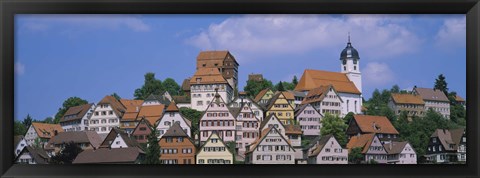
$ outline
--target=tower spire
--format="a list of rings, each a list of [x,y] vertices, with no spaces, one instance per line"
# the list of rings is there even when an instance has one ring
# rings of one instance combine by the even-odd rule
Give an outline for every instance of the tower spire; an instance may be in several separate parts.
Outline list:
[[[350,32],[348,32],[348,43],[352,43],[350,41]]]

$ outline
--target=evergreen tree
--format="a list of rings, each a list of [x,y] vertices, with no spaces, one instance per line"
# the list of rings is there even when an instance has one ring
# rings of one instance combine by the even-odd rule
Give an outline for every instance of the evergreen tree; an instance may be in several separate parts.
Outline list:
[[[25,135],[25,134],[27,130],[26,126],[21,122],[17,120],[15,120],[14,123],[14,136],[21,135]]]
[[[435,89],[436,89],[444,92],[447,97],[448,95],[448,89],[449,91],[445,76],[442,74],[441,73],[435,81],[434,88]]]
[[[285,89],[281,80],[277,85],[278,87],[277,86],[277,91],[285,91]]]
[[[114,92],[114,93],[110,95],[114,97],[118,100],[122,99],[121,98],[118,94]]]
[[[293,78],[292,83],[295,87],[298,83],[298,80],[296,74]]]
[[[33,120],[33,119],[28,113],[27,116],[23,121],[24,122],[22,122],[26,129],[27,127],[27,130],[30,126]]]
[[[143,164],[160,164],[160,147],[158,137],[158,133],[157,129],[152,129],[152,131],[148,137],[146,154],[145,158],[142,163]],[[154,124],[156,125],[152,128],[157,128],[157,124]]]

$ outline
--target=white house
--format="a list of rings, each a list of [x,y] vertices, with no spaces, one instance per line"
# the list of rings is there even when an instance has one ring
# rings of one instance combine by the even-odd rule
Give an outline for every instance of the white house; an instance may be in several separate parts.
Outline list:
[[[21,136],[15,136],[14,139],[14,151],[16,157],[22,150],[23,150],[26,145],[27,147],[27,143],[23,136],[19,135]]]
[[[225,103],[229,103],[232,99],[233,93],[233,89],[227,81],[222,75],[217,68],[198,68],[195,74],[190,80],[191,104],[191,108],[200,111],[205,111],[216,94],[217,92],[225,101]]]
[[[289,142],[275,126],[270,126],[262,131],[262,136],[246,148],[246,152],[245,163],[248,164],[295,164],[295,149],[291,146]]]
[[[235,141],[236,130],[235,125],[235,119],[228,107],[226,103],[220,95],[216,94],[209,104],[206,110],[203,114],[201,118],[199,123],[200,137],[200,141],[203,142],[207,140],[213,132],[216,132],[222,140],[226,142],[231,141]]]
[[[126,109],[115,97],[111,96],[105,96],[96,106],[93,114],[90,119],[89,128],[90,130],[95,131],[99,134],[105,135],[109,133],[111,129],[120,126],[120,121],[126,111]]]
[[[299,124],[303,133],[303,135],[308,136],[318,136],[320,135],[320,131],[322,124],[321,125],[321,120],[324,116],[318,112],[311,104],[306,104],[304,105],[300,105],[296,111],[295,112],[295,118],[296,120]]]
[[[238,148],[239,155],[243,155],[241,154],[245,152],[245,149],[246,145],[250,145],[255,139],[259,137],[259,133],[260,121],[255,115],[252,109],[250,108],[248,103],[242,103],[239,108],[232,109],[233,111],[234,109],[233,114],[236,119],[236,148]]]
[[[86,104],[78,106],[71,107],[66,111],[64,115],[60,120],[60,124],[64,130],[65,132],[82,131],[89,130],[89,120],[91,117],[95,108],[95,104],[93,103],[89,103],[91,104]]]
[[[257,118],[261,121],[259,122],[263,121],[264,113],[265,108],[264,108],[256,102],[245,93],[244,92],[240,92],[238,96],[238,97],[235,98],[227,105],[231,108],[241,108],[239,107],[243,104],[241,103],[245,103],[250,107],[254,114],[256,118]]]
[[[159,137],[160,139],[172,125],[177,122],[179,123],[181,128],[185,131],[190,138],[191,136],[191,121],[185,118],[179,111],[179,109],[174,101],[173,100],[167,108],[161,119],[160,119],[156,129],[159,131]]]
[[[25,146],[18,154],[15,159],[14,162],[18,164],[48,164],[49,155],[41,148],[34,148],[30,146]]]
[[[326,86],[321,86],[313,89],[308,92],[308,94],[302,103],[304,105],[309,104],[313,107],[320,113],[324,115],[327,113],[329,113],[333,115],[342,115],[342,104],[344,101],[340,98],[342,98],[340,95],[332,85],[328,85]]]
[[[308,152],[307,154],[308,158],[308,164],[348,164],[348,149],[346,149],[342,148],[340,144],[338,142],[333,135],[325,135],[327,136],[322,136]]]
[[[24,137],[26,141],[27,145],[33,146],[38,139],[38,142],[42,147],[46,145],[46,144],[50,139],[51,138],[60,132],[63,132],[63,128],[58,124],[51,124],[39,123],[33,122],[28,129]]]
[[[389,164],[417,164],[417,155],[410,143],[406,142],[400,142],[393,141],[386,143],[383,145],[388,154],[387,158]]]

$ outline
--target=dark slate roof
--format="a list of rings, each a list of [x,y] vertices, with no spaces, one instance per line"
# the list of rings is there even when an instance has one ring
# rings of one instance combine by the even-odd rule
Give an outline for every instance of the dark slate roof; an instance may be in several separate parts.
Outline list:
[[[18,136],[14,136],[14,147],[18,146],[19,142],[25,138],[21,135],[16,135]]]
[[[320,153],[323,148],[327,143],[330,138],[334,136],[330,134],[328,135],[323,136],[315,143],[313,143],[317,145],[315,149],[311,151],[312,152],[307,155],[309,156],[316,156]]]
[[[179,123],[175,122],[166,132],[162,137],[188,137],[188,134],[184,132],[184,131],[181,127]]]
[[[408,143],[409,142],[389,142],[391,143],[387,143],[383,145],[385,149],[388,154],[398,154],[402,152],[402,151]]]
[[[189,96],[172,96],[172,97],[176,104],[177,103],[190,103],[191,101],[191,100]]]
[[[350,40],[349,40],[346,47],[345,48],[341,53],[340,58],[340,60],[347,59],[347,58],[351,58],[360,59],[358,51],[352,46]]]
[[[438,138],[440,142],[447,151],[452,151],[457,150],[458,147],[460,143],[464,130],[463,128],[459,129],[454,129],[450,130],[444,129],[438,129],[433,133],[431,137],[438,137]],[[450,148],[449,144],[453,144],[454,145],[453,148]]]
[[[99,147],[102,141],[99,135],[94,131],[78,131],[74,132],[61,132],[57,135],[53,137],[49,140],[47,148],[48,147],[53,147],[53,144],[60,144],[72,142],[77,143],[89,143],[95,148]]]
[[[167,106],[170,104],[170,100],[162,94],[163,95],[157,95],[151,94],[143,101],[157,101]]]
[[[78,106],[70,107],[63,116],[60,120],[60,122],[62,122],[76,120],[82,119],[85,115],[90,109],[94,104],[92,103],[88,104],[86,104]]]
[[[421,96],[423,100],[434,101],[450,102],[447,96],[442,91],[429,88],[414,88],[415,91]]]
[[[114,148],[112,149],[108,148],[104,148],[93,150],[86,150],[80,153],[73,162],[73,164],[83,164],[106,163],[134,163],[141,154],[145,154],[143,151],[136,147],[129,147],[127,148]]]
[[[188,79],[184,79],[183,83],[182,81],[182,86],[181,87],[183,91],[190,91],[190,78],[186,78]]]
[[[260,129],[265,129],[264,127],[272,117],[276,117],[274,118],[280,122],[279,123],[283,126],[281,127],[285,128],[285,125],[283,125],[283,122],[279,121],[279,120],[277,116],[275,114],[271,114],[269,115],[265,118],[264,119],[261,123],[260,125]]]
[[[48,164],[47,159],[48,161],[49,157],[45,150],[41,148],[34,148],[28,145],[23,148],[23,149],[18,155],[14,161],[15,163],[23,153],[26,152],[30,153],[30,154],[37,164]]]

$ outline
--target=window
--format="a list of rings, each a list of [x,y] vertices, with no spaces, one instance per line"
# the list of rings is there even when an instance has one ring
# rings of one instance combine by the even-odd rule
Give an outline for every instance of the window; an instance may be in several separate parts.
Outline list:
[[[109,115],[113,115],[113,111],[109,111]]]
[[[203,101],[197,101],[197,106],[199,106],[203,105]]]

